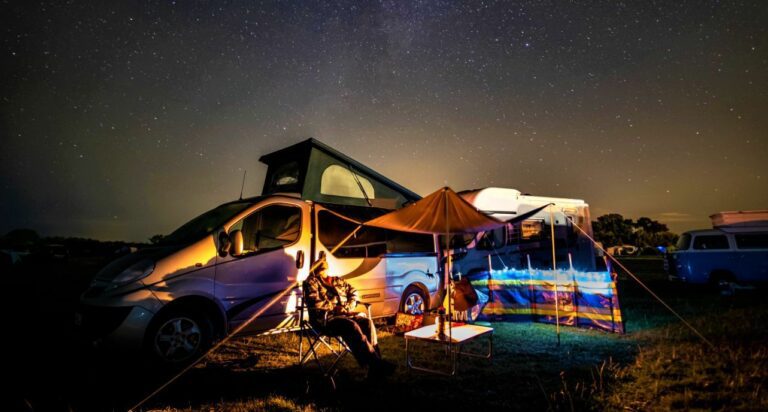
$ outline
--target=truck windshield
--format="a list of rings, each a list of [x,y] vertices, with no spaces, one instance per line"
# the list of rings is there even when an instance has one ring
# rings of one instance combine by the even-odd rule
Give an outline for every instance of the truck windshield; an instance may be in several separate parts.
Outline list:
[[[183,244],[195,241],[205,236],[254,203],[249,202],[239,202],[221,205],[193,219],[180,227],[169,235],[163,237],[159,243],[164,245]]]

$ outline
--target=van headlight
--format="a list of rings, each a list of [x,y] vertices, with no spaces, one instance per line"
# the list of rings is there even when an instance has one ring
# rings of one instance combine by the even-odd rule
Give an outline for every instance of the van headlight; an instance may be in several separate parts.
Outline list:
[[[154,261],[146,259],[138,262],[129,267],[112,280],[112,283],[108,289],[113,289],[142,279],[150,275],[153,271],[155,267]]]

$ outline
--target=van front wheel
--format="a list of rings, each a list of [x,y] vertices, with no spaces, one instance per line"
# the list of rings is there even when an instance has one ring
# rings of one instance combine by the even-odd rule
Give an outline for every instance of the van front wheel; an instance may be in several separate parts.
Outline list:
[[[213,339],[213,326],[209,318],[204,313],[191,312],[171,311],[158,318],[150,332],[149,336],[148,345],[153,358],[163,365],[170,366],[184,366],[197,359],[211,346]]]

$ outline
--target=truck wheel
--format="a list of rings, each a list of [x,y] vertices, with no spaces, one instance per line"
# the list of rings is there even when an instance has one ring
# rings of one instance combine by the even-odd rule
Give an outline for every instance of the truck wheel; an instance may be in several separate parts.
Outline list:
[[[210,319],[206,314],[194,311],[171,310],[165,313],[161,313],[150,329],[147,338],[147,348],[152,358],[162,366],[174,368],[187,365],[196,360],[213,344],[213,325]]]
[[[414,315],[423,314],[427,306],[427,299],[423,291],[417,286],[412,285],[407,288],[403,294],[401,305],[401,311],[405,313]]]

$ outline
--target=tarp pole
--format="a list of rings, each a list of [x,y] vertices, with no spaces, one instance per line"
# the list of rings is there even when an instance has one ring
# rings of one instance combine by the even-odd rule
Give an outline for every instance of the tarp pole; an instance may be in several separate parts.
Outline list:
[[[556,314],[556,323],[557,345],[560,346],[560,333],[559,310],[559,302],[557,282],[558,281],[556,259],[555,241],[555,237],[554,224],[555,224],[553,211],[552,210],[552,203],[549,207],[550,223],[550,229],[552,252],[552,260],[554,279],[555,304]]]

